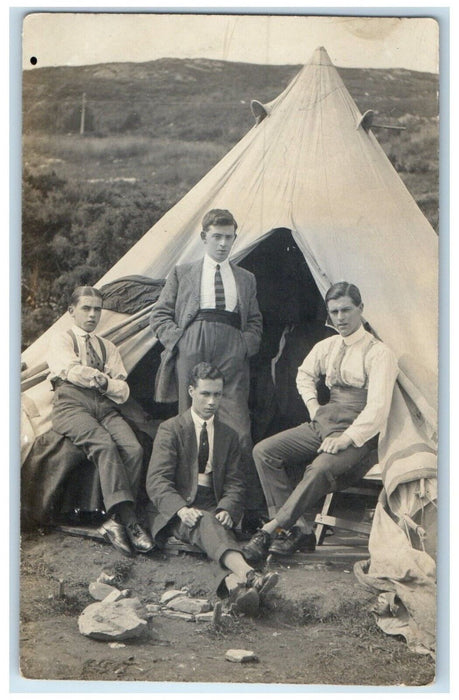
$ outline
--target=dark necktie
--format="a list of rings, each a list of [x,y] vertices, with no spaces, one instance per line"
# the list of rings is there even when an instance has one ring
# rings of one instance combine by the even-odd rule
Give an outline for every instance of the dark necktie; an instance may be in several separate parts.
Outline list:
[[[209,457],[209,446],[207,428],[206,422],[204,422],[201,430],[199,443],[198,458],[198,465],[200,473],[204,473]]]
[[[220,265],[217,263],[216,267],[214,283],[215,287],[215,308],[221,310],[226,310],[225,295],[224,288],[220,270]]]
[[[85,345],[87,366],[103,371],[104,367],[101,359],[95,350],[91,342],[90,336],[88,333],[85,337]]]

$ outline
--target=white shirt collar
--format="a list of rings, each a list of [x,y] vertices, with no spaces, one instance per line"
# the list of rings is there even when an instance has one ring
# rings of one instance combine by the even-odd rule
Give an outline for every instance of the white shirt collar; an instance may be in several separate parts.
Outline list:
[[[215,270],[217,263],[220,267],[220,269],[225,269],[226,267],[230,267],[229,258],[227,258],[223,261],[222,262],[218,262],[213,259],[206,253],[204,256],[204,265],[209,268],[213,270]]]
[[[213,423],[215,416],[213,416],[210,418],[206,420],[202,419],[191,407],[191,414],[194,424],[200,429],[201,429],[204,422],[205,422],[207,427],[208,427],[214,424]]]
[[[84,338],[88,335],[92,338],[96,335],[94,331],[88,332],[81,328],[75,325],[72,326],[72,331],[77,335],[83,338]]]
[[[347,336],[342,336],[345,345],[352,345],[364,338],[366,334],[366,332],[363,326],[364,325],[360,325],[358,329],[353,333]]]

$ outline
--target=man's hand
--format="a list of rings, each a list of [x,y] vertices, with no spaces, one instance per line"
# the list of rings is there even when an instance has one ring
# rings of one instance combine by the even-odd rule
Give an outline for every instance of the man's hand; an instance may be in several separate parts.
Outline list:
[[[344,434],[337,437],[328,437],[324,439],[318,450],[318,453],[325,452],[331,454],[335,454],[347,448],[353,444],[351,438]]]
[[[231,517],[227,511],[223,510],[222,510],[215,514],[216,519],[227,529],[231,529],[233,526],[233,522]]]
[[[189,527],[194,527],[202,516],[203,512],[196,508],[190,507],[182,507],[177,513],[178,516],[185,525]]]
[[[312,398],[307,401],[306,406],[309,413],[310,419],[312,421],[314,420],[316,412],[320,408],[320,404],[316,398]]]
[[[108,380],[107,378],[104,374],[100,373],[94,376],[92,381],[93,383],[94,388],[95,388],[102,392],[106,391],[106,390],[108,386]]]

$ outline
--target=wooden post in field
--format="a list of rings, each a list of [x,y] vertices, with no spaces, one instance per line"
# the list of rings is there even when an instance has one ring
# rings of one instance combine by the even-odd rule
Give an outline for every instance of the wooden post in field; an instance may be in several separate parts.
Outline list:
[[[86,99],[86,93],[83,93],[82,98],[81,121],[80,119],[80,135],[84,134],[85,123],[85,119]]]

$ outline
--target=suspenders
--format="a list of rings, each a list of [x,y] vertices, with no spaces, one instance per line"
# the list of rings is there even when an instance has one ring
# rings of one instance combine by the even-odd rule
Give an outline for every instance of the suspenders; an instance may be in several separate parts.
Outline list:
[[[74,351],[77,356],[79,356],[79,348],[76,336],[72,329],[68,329],[67,332],[72,339],[73,343]],[[107,352],[106,347],[102,339],[98,336],[96,336],[99,342],[102,356],[102,361],[105,366],[107,356]]]

